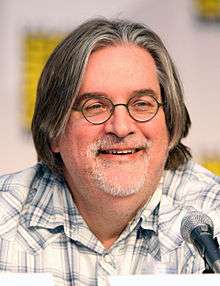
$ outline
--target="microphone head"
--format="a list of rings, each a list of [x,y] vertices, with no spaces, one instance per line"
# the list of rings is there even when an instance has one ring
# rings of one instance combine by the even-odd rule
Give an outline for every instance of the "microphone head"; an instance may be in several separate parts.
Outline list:
[[[192,230],[193,230],[197,227],[203,225],[208,225],[212,230],[213,231],[214,226],[212,221],[210,217],[207,215],[201,212],[197,211],[193,211],[184,217],[181,223],[180,231],[183,238],[186,242],[191,243],[191,238],[190,238]]]

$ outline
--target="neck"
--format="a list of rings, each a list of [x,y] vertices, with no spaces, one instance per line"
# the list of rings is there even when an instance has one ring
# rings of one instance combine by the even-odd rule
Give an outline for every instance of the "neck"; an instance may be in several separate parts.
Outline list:
[[[134,218],[138,210],[145,204],[148,199],[144,193],[144,197],[134,195],[127,197],[122,198],[116,197],[103,193],[99,193],[99,195],[91,195],[83,196],[75,191],[72,191],[73,197],[75,202],[82,217],[83,217],[91,231],[103,245],[105,248],[109,248],[115,242],[131,220]]]

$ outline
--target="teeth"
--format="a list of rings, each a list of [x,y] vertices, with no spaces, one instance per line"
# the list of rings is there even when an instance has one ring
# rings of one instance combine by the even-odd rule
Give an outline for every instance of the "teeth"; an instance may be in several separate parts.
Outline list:
[[[104,153],[118,155],[120,155],[124,154],[122,155],[127,154],[134,154],[135,153],[135,149],[131,149],[133,150],[119,150],[121,151],[117,150],[110,150],[104,151]]]

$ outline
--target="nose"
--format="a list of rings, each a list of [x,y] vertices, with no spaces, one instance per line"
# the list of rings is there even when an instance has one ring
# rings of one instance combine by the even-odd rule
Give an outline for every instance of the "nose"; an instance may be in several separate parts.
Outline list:
[[[120,138],[123,138],[127,136],[135,133],[135,122],[130,116],[125,106],[121,105],[116,105],[116,106],[113,113],[111,117],[105,124],[105,132],[109,134],[110,133],[115,135]]]

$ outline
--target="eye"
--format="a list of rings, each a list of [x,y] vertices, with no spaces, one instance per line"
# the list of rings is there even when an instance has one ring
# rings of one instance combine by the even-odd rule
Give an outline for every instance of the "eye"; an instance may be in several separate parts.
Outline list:
[[[156,112],[157,108],[157,102],[153,97],[146,95],[142,95],[144,96],[137,96],[132,98],[129,103],[129,110],[134,117],[137,116],[142,116],[151,115]]]
[[[107,106],[104,101],[103,103],[101,100],[97,100],[91,99],[84,103],[83,108],[82,108],[85,115],[89,116],[93,116],[101,113],[106,111],[107,107]]]
[[[136,100],[131,104],[133,105],[131,105],[133,109],[134,109],[142,111],[141,110],[145,111],[143,110],[148,110],[155,107],[154,106],[154,105],[152,101],[147,99],[143,100],[145,99],[140,99],[142,100]]]
[[[135,105],[136,106],[140,107],[144,107],[149,106],[150,103],[148,101],[140,100],[136,102]]]
[[[102,108],[103,105],[99,103],[95,103],[93,104],[88,105],[84,108],[86,108],[86,110],[94,110]]]

